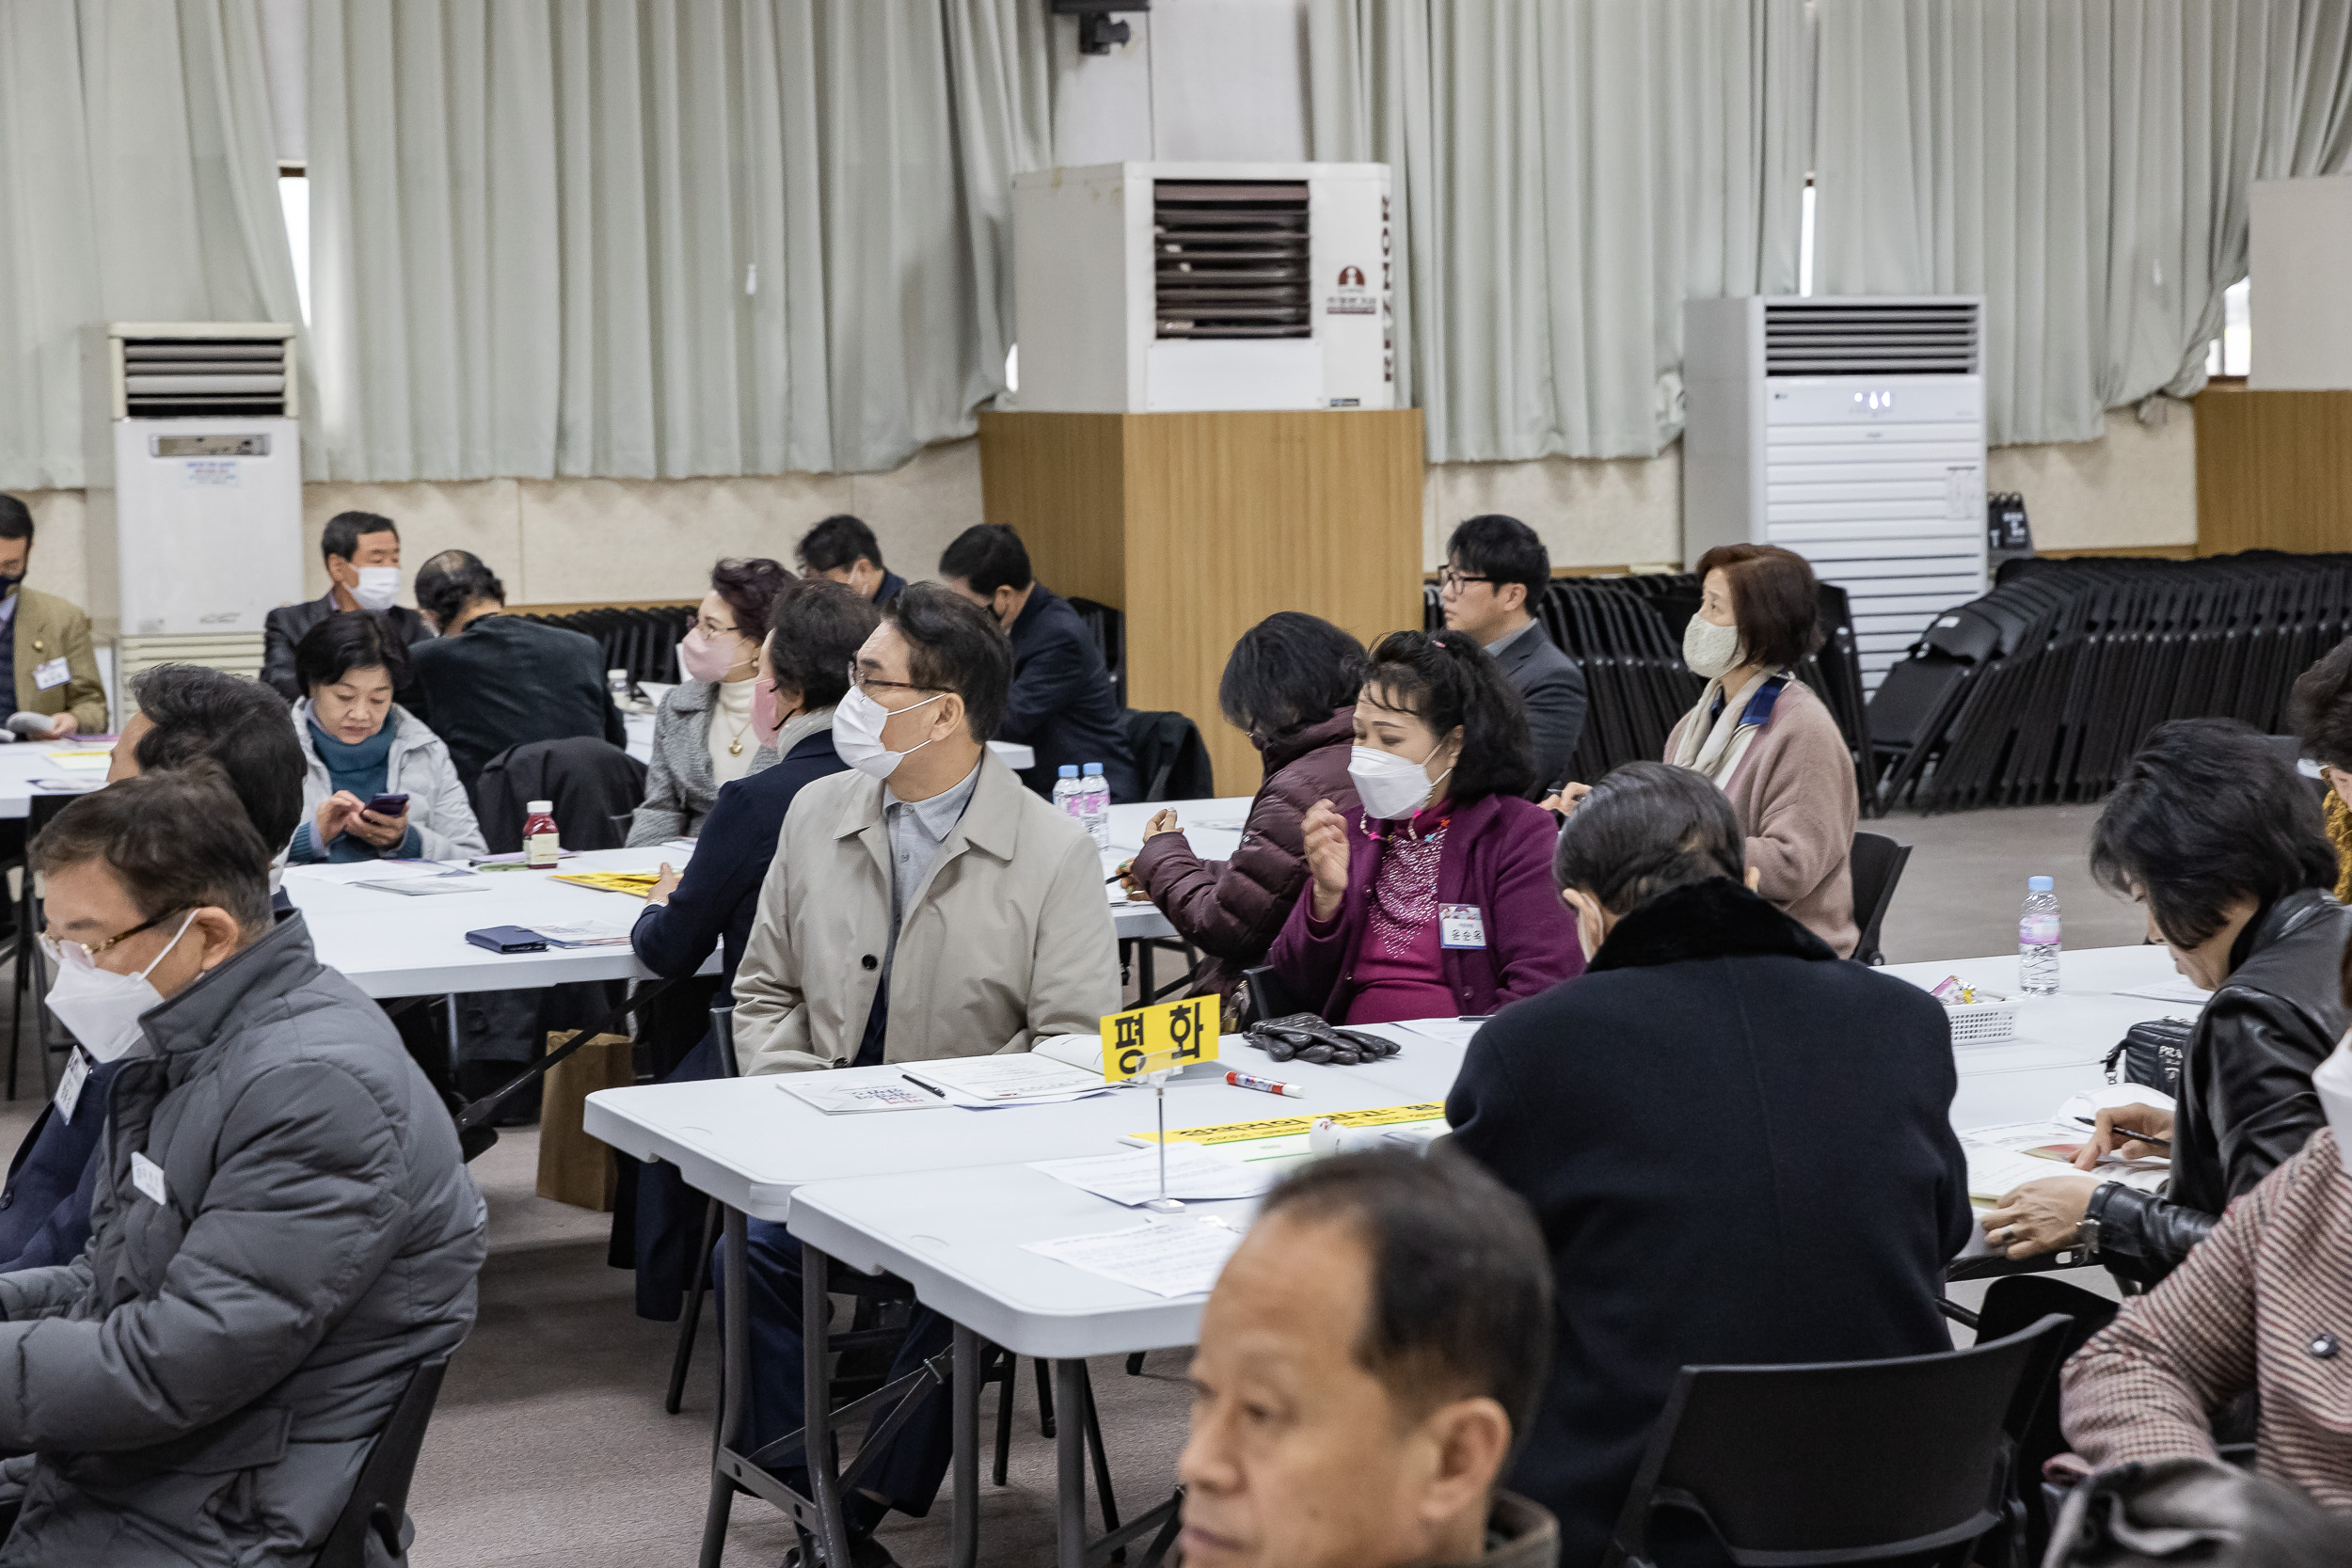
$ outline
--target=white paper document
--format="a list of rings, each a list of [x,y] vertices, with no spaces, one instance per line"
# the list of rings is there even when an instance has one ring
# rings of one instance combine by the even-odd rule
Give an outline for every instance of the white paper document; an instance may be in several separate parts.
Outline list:
[[[529,927],[550,945],[563,948],[628,945],[631,939],[631,927],[612,923],[586,922],[568,924],[539,922]]]
[[[1028,1167],[1122,1205],[1136,1206],[1163,1196],[1159,1149],[1128,1148],[1114,1153],[1033,1163]],[[1262,1166],[1243,1164],[1196,1144],[1175,1143],[1167,1149],[1165,1196],[1184,1200],[1239,1199],[1260,1196],[1272,1186],[1275,1173]]]
[[[455,868],[441,863],[424,860],[382,859],[367,861],[294,864],[285,867],[285,876],[326,882],[353,883],[442,876]]]
[[[1180,1217],[1162,1222],[1149,1221],[1119,1230],[1026,1243],[1025,1249],[1069,1264],[1089,1273],[1168,1299],[1210,1291],[1224,1263],[1242,1239],[1239,1231],[1207,1221]]]
[[[2120,990],[2116,994],[2179,1004],[2201,1009],[2212,993],[2198,986],[2184,976],[2176,976],[2170,979],[2132,987]]]
[[[1963,1131],[1960,1135],[1968,1168],[1969,1194],[1979,1206],[1994,1204],[2021,1184],[2042,1178],[2075,1171],[2071,1164],[2028,1151],[2057,1145],[2079,1145],[2090,1138],[2093,1129],[2067,1120],[2050,1120],[1994,1125]],[[2124,1161],[2110,1157],[2102,1161],[2095,1174],[2103,1180],[2122,1181],[2141,1190],[2156,1190],[2169,1174],[2169,1162],[2158,1160]]]
[[[353,885],[405,895],[433,895],[489,891],[489,879],[466,870],[444,870],[431,875],[372,879],[356,880]]]
[[[832,1115],[936,1109],[946,1105],[947,1101],[909,1083],[895,1068],[872,1068],[787,1073],[776,1079],[780,1088],[821,1112]]]
[[[1104,1091],[1107,1086],[1098,1075],[1026,1052],[907,1063],[900,1069],[906,1077],[943,1090],[950,1101],[961,1104],[986,1106],[1070,1098]]]
[[[1408,1021],[1393,1026],[1448,1045],[1466,1048],[1471,1038],[1484,1025],[1486,1020],[1439,1017]]]

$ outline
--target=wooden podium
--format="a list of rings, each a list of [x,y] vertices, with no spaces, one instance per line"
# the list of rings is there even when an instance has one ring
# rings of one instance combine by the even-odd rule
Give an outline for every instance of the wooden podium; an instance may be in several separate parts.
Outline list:
[[[1216,691],[1230,652],[1242,632],[1276,610],[1301,610],[1327,618],[1368,643],[1387,631],[1422,626],[1422,423],[1420,410],[1127,414],[982,412],[979,433],[985,517],[1019,530],[1040,579],[1057,593],[1098,600],[1124,610],[1128,705],[1139,709],[1183,711],[1200,726],[1215,764],[1218,794],[1248,793],[1261,780],[1260,761],[1248,739],[1221,720]]]

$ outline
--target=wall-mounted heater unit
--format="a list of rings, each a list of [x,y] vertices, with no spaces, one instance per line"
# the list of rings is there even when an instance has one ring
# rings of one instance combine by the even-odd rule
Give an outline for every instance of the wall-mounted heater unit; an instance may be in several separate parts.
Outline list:
[[[91,396],[87,459],[90,612],[103,628],[117,632],[119,682],[157,662],[188,660],[251,675],[260,670],[265,612],[303,596],[301,470],[294,327],[281,324],[125,324],[93,328],[87,365]]]
[[[1132,163],[1039,171],[1015,177],[1013,205],[1020,408],[1041,412],[1127,412],[1393,407],[1393,321],[1391,308],[1388,166]]]
[[[1715,545],[1742,542],[1782,546],[1806,557],[1820,577],[1848,590],[1866,688],[1871,690],[1938,612],[1987,591],[1984,476],[1986,456],[1980,297],[1761,297],[1687,301],[1685,310],[1684,551],[1687,565]]]

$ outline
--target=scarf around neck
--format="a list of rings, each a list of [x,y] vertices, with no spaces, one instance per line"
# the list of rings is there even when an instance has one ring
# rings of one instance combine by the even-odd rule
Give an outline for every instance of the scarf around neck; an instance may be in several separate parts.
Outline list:
[[[1684,722],[1672,763],[1699,771],[1721,786],[1736,768],[1756,733],[1769,721],[1773,705],[1789,675],[1785,672],[1760,672],[1736,693],[1725,693],[1720,677],[1709,679]],[[1709,714],[1721,704],[1710,723]]]

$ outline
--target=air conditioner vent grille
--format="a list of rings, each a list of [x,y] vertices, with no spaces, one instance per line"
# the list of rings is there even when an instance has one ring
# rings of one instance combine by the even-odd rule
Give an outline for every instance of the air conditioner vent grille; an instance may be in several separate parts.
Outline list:
[[[1773,300],[1765,305],[1765,359],[1768,377],[1792,376],[1976,373],[1980,370],[1979,306],[1974,301],[1832,301]]]
[[[1303,338],[1311,337],[1308,185],[1303,182],[1190,182],[1163,180],[1154,182],[1155,317],[1157,337],[1189,339]]]
[[[223,415],[277,417],[285,414],[287,404],[287,345],[280,340],[129,338],[122,341],[125,412],[132,418],[166,418]]]

